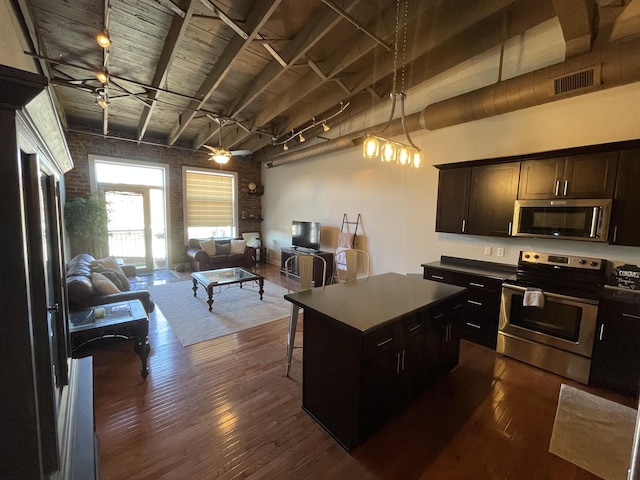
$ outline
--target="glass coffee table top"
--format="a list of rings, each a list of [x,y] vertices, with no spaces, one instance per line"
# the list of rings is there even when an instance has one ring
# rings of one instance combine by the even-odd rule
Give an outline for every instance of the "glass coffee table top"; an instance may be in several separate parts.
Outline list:
[[[264,286],[264,277],[239,267],[227,268],[215,270],[199,272],[194,272],[191,274],[193,282],[193,296],[197,297],[197,288],[198,284],[202,285],[206,290],[208,297],[207,303],[209,307],[209,311],[212,311],[213,297],[213,288],[217,286],[239,283],[241,288],[243,283],[253,281],[258,281],[260,300],[263,300]]]
[[[221,285],[241,282],[245,281],[256,280],[261,276],[239,267],[229,268],[192,273],[192,277],[196,278],[201,284],[210,284]]]

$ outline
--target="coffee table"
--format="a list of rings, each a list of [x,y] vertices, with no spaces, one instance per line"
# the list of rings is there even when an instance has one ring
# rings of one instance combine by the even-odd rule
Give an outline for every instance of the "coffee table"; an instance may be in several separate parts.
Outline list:
[[[209,307],[209,311],[212,311],[213,299],[213,289],[215,286],[228,285],[238,283],[241,289],[244,282],[257,281],[259,285],[259,290],[260,300],[263,300],[264,286],[264,278],[261,276],[240,267],[227,268],[200,272],[195,272],[191,274],[193,282],[193,296],[197,297],[197,288],[198,284],[202,285],[206,290],[208,297],[207,303]]]
[[[121,338],[134,341],[134,350],[140,358],[142,365],[141,374],[142,378],[146,378],[148,374],[147,362],[150,349],[148,338],[149,321],[145,310],[139,299],[121,302],[99,305],[83,311],[71,313],[69,329],[71,338],[72,355],[76,354],[78,350],[95,341],[107,338]]]

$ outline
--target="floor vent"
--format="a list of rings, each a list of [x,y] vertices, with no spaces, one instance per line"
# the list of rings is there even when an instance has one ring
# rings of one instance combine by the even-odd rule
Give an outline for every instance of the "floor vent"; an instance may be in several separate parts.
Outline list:
[[[591,88],[600,83],[600,66],[596,67],[591,67],[584,70],[560,77],[554,79],[554,95],[560,95],[587,88]]]

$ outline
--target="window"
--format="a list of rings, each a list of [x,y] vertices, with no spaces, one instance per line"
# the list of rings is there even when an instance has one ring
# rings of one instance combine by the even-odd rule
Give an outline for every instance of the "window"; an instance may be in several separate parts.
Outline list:
[[[195,169],[183,167],[185,219],[187,239],[196,238],[232,238],[236,236],[236,201],[237,179],[235,173],[224,173],[201,169]]]

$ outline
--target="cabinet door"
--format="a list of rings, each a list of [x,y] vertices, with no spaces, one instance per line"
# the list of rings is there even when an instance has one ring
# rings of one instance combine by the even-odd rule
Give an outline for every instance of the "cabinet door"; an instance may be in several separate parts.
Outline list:
[[[590,384],[608,387],[629,395],[637,396],[639,392],[640,376],[640,309],[637,305],[633,306],[625,303],[602,300],[599,306],[599,315],[592,357],[590,377]]]
[[[507,163],[474,167],[472,167],[468,224],[468,234],[499,236],[510,236],[515,202],[517,198],[520,173],[520,162]]]
[[[611,243],[619,245],[640,246],[640,195],[637,190],[640,183],[640,149],[620,151],[615,198],[613,205]]]
[[[518,196],[519,199],[543,199],[554,198],[559,195],[564,171],[564,157],[537,160],[528,160],[521,162],[521,172]]]
[[[437,204],[436,227],[436,232],[457,233],[466,233],[466,224],[468,217],[469,193],[471,174],[471,167],[463,167],[440,170],[439,175]]]
[[[617,167],[618,152],[606,152],[602,153],[584,154],[567,157],[565,164],[563,183],[561,189],[561,196],[568,198],[612,198],[614,193]]]

